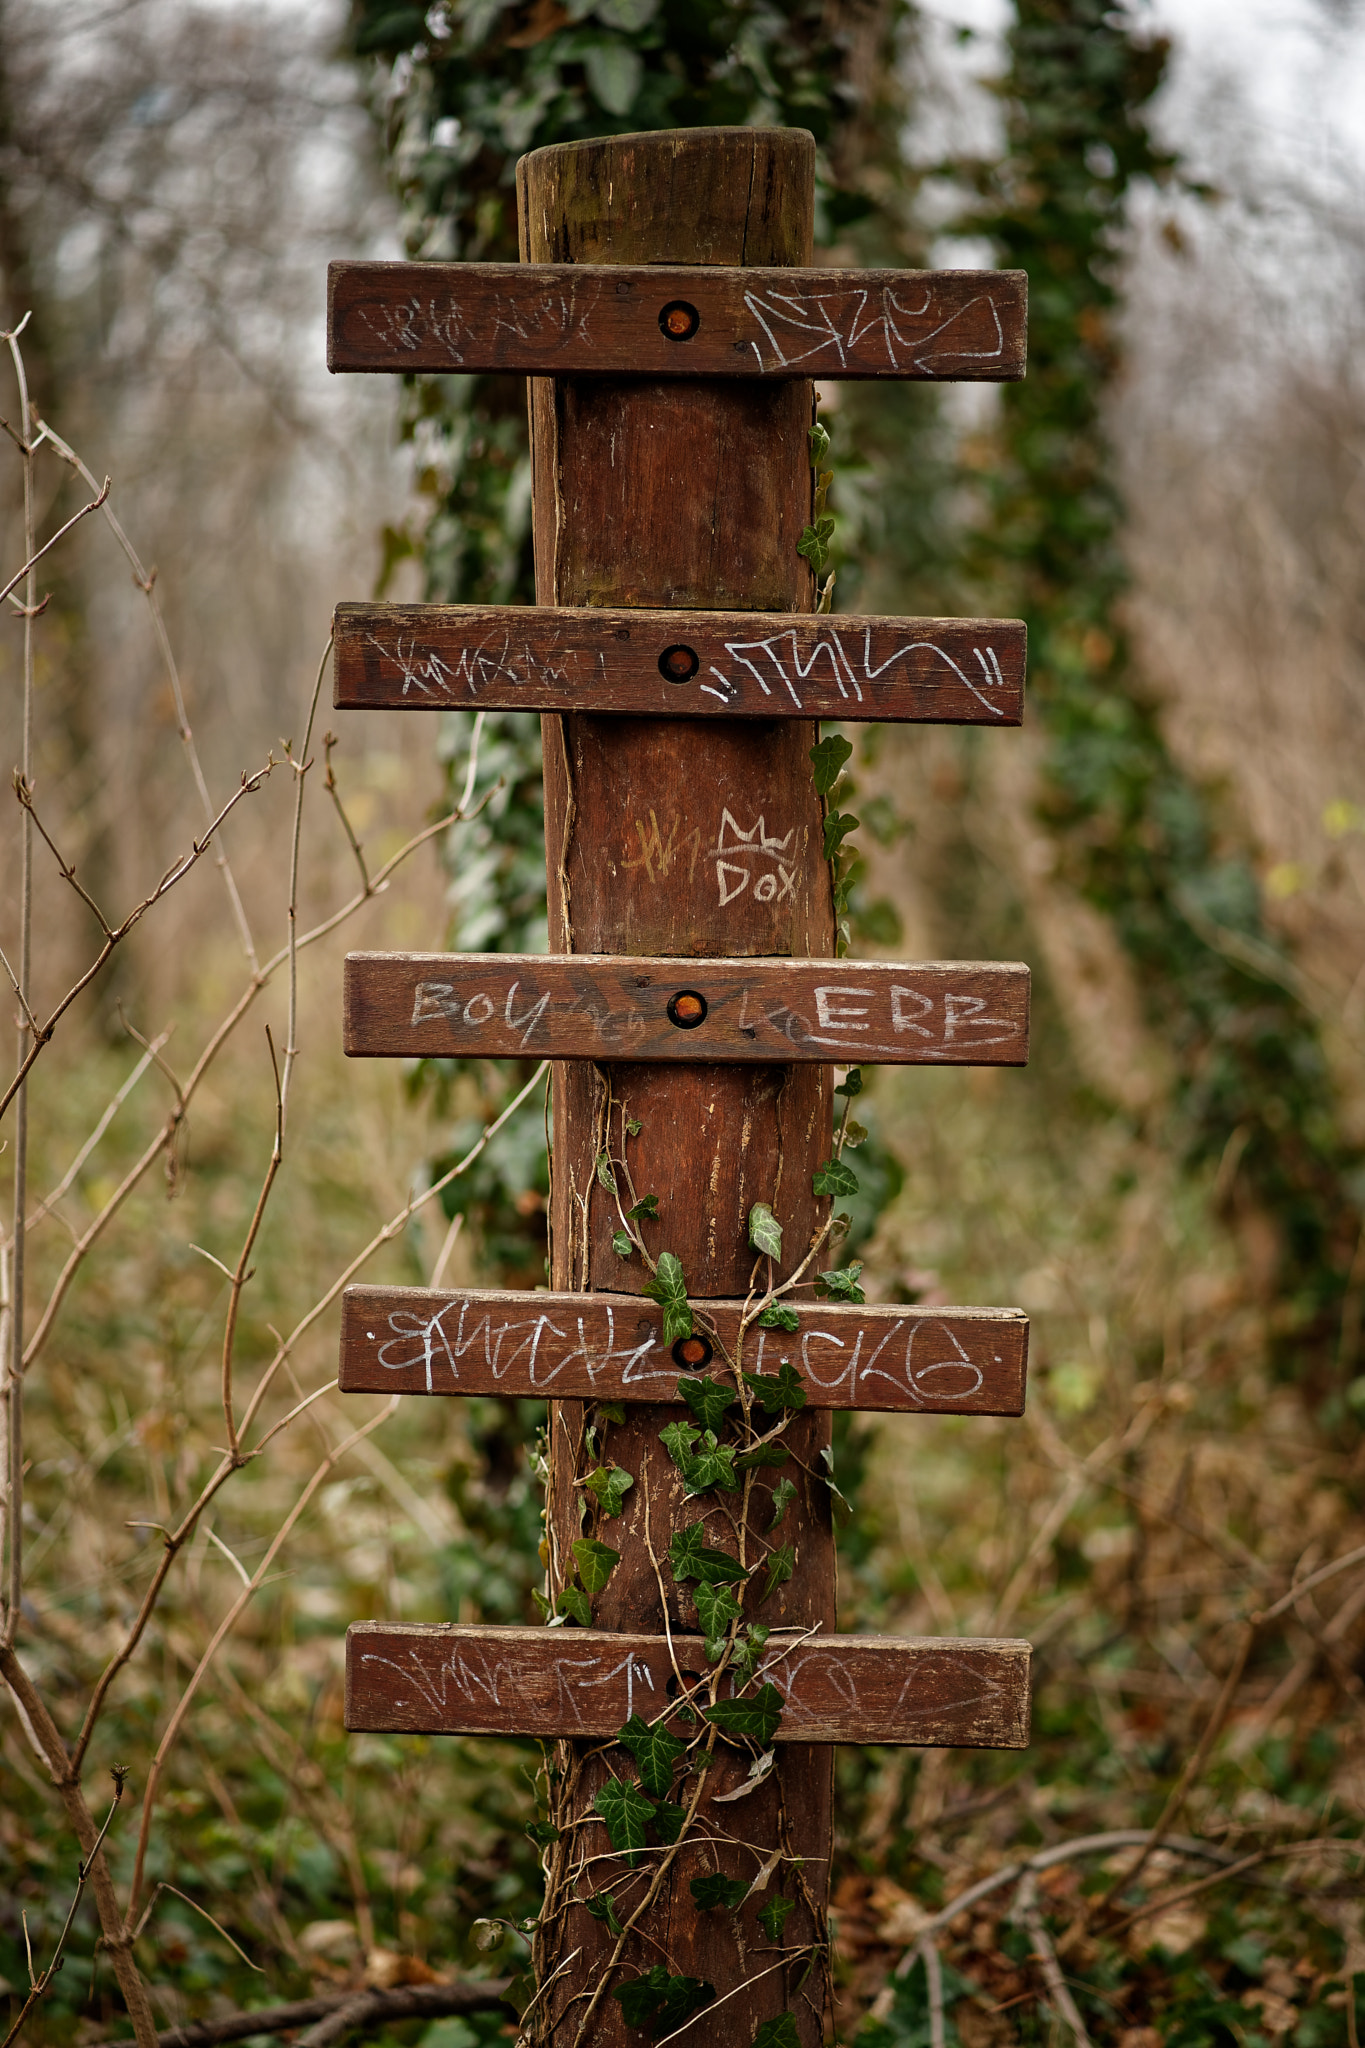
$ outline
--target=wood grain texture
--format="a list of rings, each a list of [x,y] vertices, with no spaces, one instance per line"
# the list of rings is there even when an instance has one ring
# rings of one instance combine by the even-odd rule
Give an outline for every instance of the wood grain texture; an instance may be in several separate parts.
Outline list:
[[[563,1234],[554,1236],[554,1285],[635,1293],[647,1279],[640,1265],[624,1267],[612,1244],[619,1222],[613,1197],[597,1181],[591,1135],[609,1120],[618,1146],[622,1116],[641,1125],[629,1142],[629,1160],[637,1187],[667,1199],[668,1246],[682,1261],[693,1300],[743,1293],[749,1283],[754,1257],[748,1241],[748,1216],[755,1201],[769,1202],[784,1222],[783,1253],[774,1266],[782,1280],[798,1265],[827,1207],[813,1196],[810,1173],[829,1153],[831,1069],[816,1066],[756,1065],[625,1064],[614,1061],[605,1070],[598,1063],[562,1062],[554,1070],[556,1132],[564,1125],[569,1137],[556,1157],[551,1216],[566,1215]],[[586,1134],[570,1151],[569,1147],[579,1129]]]
[[[358,1623],[347,1636],[346,1727],[355,1732],[483,1733],[600,1738],[613,1736],[633,1711],[655,1721],[673,1698],[703,1687],[709,1670],[700,1638],[634,1634],[572,1629]],[[757,1678],[775,1685],[785,1701],[777,1742],[1020,1748],[1028,1743],[1030,1646],[1019,1640],[826,1635],[775,1631]]]
[[[649,1300],[625,1295],[492,1291],[441,1292],[409,1287],[351,1286],[343,1296],[339,1388],[347,1392],[657,1401],[675,1396],[679,1373],[707,1369],[724,1376],[723,1358],[735,1356],[743,1303],[708,1302],[704,1314],[717,1346],[715,1364],[680,1362],[662,1342],[660,1310]],[[750,1328],[741,1361],[746,1371],[771,1373],[788,1360],[803,1376],[810,1405],[817,1408],[1016,1416],[1023,1413],[1029,1321],[1020,1310],[840,1305],[824,1302],[800,1306],[796,1332]],[[646,1222],[645,1232],[663,1244],[667,1232]]]
[[[1023,963],[916,963],[758,959],[630,959],[612,955],[543,956],[500,954],[357,953],[345,962],[344,1047],[349,1056],[542,1058],[596,1061],[627,1057],[634,1063],[715,1061],[755,1063],[1022,1065],[1027,1061],[1030,975]],[[644,1123],[649,1111],[643,1103],[633,1113]],[[733,872],[748,879],[739,855]]]
[[[1026,633],[1023,621],[890,618],[537,607],[346,604],[334,615],[334,702],[338,708],[451,709],[608,712],[651,717],[759,718],[1014,725],[1022,721]]]
[[[575,712],[543,716],[551,948],[560,953],[831,955],[834,913],[808,754],[819,733],[815,719],[651,720]],[[808,441],[814,394],[808,379],[559,377],[529,380],[537,604],[810,613],[814,579],[796,547],[813,506]],[[831,1144],[832,1073],[819,1066],[559,1064],[553,1089],[552,1285],[621,1289],[610,1199],[592,1171],[604,1123],[618,1135],[624,1102],[643,1128],[631,1142],[632,1167],[670,1199],[669,1247],[681,1258],[693,1298],[744,1296],[752,1264],[745,1220],[753,1200],[779,1204],[793,1245],[808,1243],[820,1212],[809,1177]],[[801,266],[811,263],[815,143],[801,131],[713,129],[623,137],[538,151],[517,167],[523,261]],[[630,1956],[663,1954],[728,1994],[727,2027],[742,2042],[792,2001],[803,2048],[823,2038],[819,1973],[798,1997],[794,1973],[776,1972],[738,1993],[750,1969],[720,1914],[698,1913],[686,1882],[705,1862],[734,1876],[753,1863],[707,1798],[699,1819],[708,1846],[690,1851],[667,1881]],[[693,1610],[678,1588],[661,1587],[650,1560],[697,1511],[658,1438],[679,1409],[638,1403],[611,1430],[612,1456],[638,1478],[612,1531],[623,1557],[595,1606],[599,1627],[657,1635]],[[804,1888],[785,1931],[794,1950],[820,1937],[833,1828],[830,1751],[793,1743],[742,1807],[745,1840],[786,1844],[805,1860]],[[835,1628],[835,1567],[828,1491],[816,1476],[831,1433],[829,1411],[807,1410],[787,1430],[797,1493],[786,1512],[798,1568],[765,1606],[799,1628]],[[610,1929],[573,1904],[546,1936],[543,1976],[559,1969],[536,2024],[547,2042],[573,2041],[575,2000],[612,1955]],[[551,1400],[547,1525],[552,1593],[562,1586],[578,1525],[585,1404]],[[753,882],[725,905],[700,853],[718,844],[727,809],[743,830],[789,841],[791,887],[777,875],[762,901]],[[593,2048],[634,2048],[614,2000],[595,2017]],[[580,1751],[576,1811],[587,1817],[608,1762]],[[733,1540],[722,1513],[711,1513],[707,1541]],[[593,1864],[599,1884],[626,1873],[609,1859]]]
[[[1025,372],[1027,279],[1025,271],[941,271],[462,263],[343,260],[328,266],[328,366],[332,371],[526,374],[766,379],[818,376],[823,380],[1015,381]]]

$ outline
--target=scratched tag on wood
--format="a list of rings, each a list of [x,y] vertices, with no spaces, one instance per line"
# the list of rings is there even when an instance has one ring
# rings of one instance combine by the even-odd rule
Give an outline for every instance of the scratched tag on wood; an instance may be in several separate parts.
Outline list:
[[[1021,621],[653,611],[576,608],[342,604],[334,617],[334,700],[338,708],[573,710],[660,716],[819,718],[824,720],[1019,725],[1023,708],[1026,630]]]
[[[347,1635],[346,1726],[352,1732],[458,1733],[599,1738],[613,1736],[634,1711],[650,1722],[665,1712],[671,1699],[707,1700],[708,1668],[701,1640],[560,1628],[396,1625],[368,1622],[352,1625]],[[1029,1740],[1029,1644],[1013,1639],[928,1638],[798,1635],[774,1630],[756,1681],[774,1684],[785,1702],[777,1742],[1023,1748]]]
[[[1027,1061],[1030,975],[1023,963],[915,963],[754,959],[658,960],[606,955],[543,956],[358,953],[345,962],[344,1048],[352,1056],[472,1056],[636,1061],[1019,1065]]]
[[[704,1315],[715,1339],[698,1329],[685,1359],[663,1344],[660,1309],[644,1297],[497,1291],[436,1292],[418,1288],[353,1286],[343,1296],[340,1387],[344,1392],[575,1398],[654,1402],[674,1399],[680,1372],[726,1371],[725,1356],[734,1356],[743,1304],[707,1301]],[[800,1373],[812,1407],[1015,1416],[1023,1413],[1029,1322],[1020,1310],[820,1304],[799,1307],[796,1332],[751,1327],[745,1335],[745,1370],[772,1373],[788,1362]]]
[[[853,271],[713,267],[403,263],[347,260],[329,265],[328,365],[332,371],[644,376],[1014,381],[1025,373],[1027,281],[1024,271]]]

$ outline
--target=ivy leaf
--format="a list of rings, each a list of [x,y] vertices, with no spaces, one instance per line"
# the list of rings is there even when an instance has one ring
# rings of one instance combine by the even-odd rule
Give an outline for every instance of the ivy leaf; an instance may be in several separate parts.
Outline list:
[[[790,2013],[778,2013],[774,2019],[766,2019],[753,2038],[753,2048],[800,2048],[800,2035],[796,2030],[796,2022]],[[773,1905],[789,1905],[785,1898],[777,1898]],[[763,1907],[763,1913],[758,1913],[760,1922],[764,1913],[772,1913],[772,1907]],[[774,1943],[779,1936],[774,1935]]]
[[[750,1208],[748,1223],[749,1244],[762,1254],[774,1259],[780,1259],[782,1248],[782,1229],[769,1205],[760,1201]]]
[[[617,1185],[613,1167],[608,1153],[604,1150],[598,1154],[595,1168],[597,1181],[607,1191],[615,1193]]]
[[[612,1776],[599,1789],[594,1802],[595,1808],[604,1820],[613,1851],[625,1855],[630,1868],[638,1867],[639,1853],[645,1846],[646,1830],[655,1813],[654,1803],[643,1794],[636,1785]]]
[[[738,1455],[735,1462],[737,1470],[744,1471],[767,1467],[779,1467],[786,1463],[790,1454],[787,1447],[778,1442],[762,1443]]]
[[[773,1511],[769,1529],[775,1529],[781,1521],[789,1505],[796,1495],[797,1489],[795,1483],[789,1479],[782,1479],[775,1486],[771,1497]]]
[[[663,1726],[647,1724],[637,1712],[633,1713],[617,1734],[617,1740],[628,1750],[635,1762],[642,1788],[655,1799],[663,1799],[671,1788],[674,1766],[678,1757],[685,1753],[686,1745]]]
[[[660,1432],[660,1440],[675,1464],[683,1472],[701,1433],[698,1424],[679,1418]]]
[[[623,2018],[628,2026],[642,2028],[655,2017],[669,1979],[669,1973],[663,1964],[655,1964],[647,1974],[615,1987],[612,1994],[621,2004]]]
[[[744,1636],[736,1640],[734,1651],[735,1668],[743,1679],[747,1680],[753,1677],[771,1633],[767,1627],[756,1623],[749,1627]]]
[[[831,439],[827,428],[822,422],[818,422],[808,430],[811,466],[818,469],[819,465],[827,458],[831,445]]]
[[[621,1402],[597,1402],[597,1413],[599,1420],[604,1423],[625,1424],[625,1404]]]
[[[612,1247],[617,1256],[623,1259],[627,1259],[631,1257],[635,1249],[633,1240],[625,1230],[617,1230],[612,1237]]]
[[[848,1070],[845,1081],[837,1086],[834,1092],[839,1095],[843,1095],[851,1099],[863,1092],[864,1084],[860,1068],[854,1067]]]
[[[718,1432],[723,1425],[726,1413],[735,1403],[738,1397],[734,1389],[715,1379],[700,1376],[679,1378],[676,1389],[703,1430]]]
[[[715,2001],[714,1987],[694,1977],[669,1974],[664,1964],[655,1964],[646,1975],[615,1987],[612,1994],[621,2004],[623,2018],[629,2026],[647,2029],[656,2039],[677,2030],[690,2015]]]
[[[696,1425],[680,1418],[660,1432],[660,1439],[683,1476],[688,1492],[698,1493],[717,1488],[728,1491],[738,1490],[739,1482],[734,1469],[735,1447],[719,1443],[713,1431],[700,1432]]]
[[[542,1592],[533,1588],[530,1592],[542,1622],[548,1622],[552,1611],[550,1602]]]
[[[629,1220],[636,1221],[647,1218],[657,1220],[658,1216],[658,1195],[649,1194],[639,1200],[626,1213]]]
[[[625,1494],[635,1484],[633,1476],[619,1466],[598,1466],[585,1477],[584,1486],[599,1503],[605,1516],[612,1519],[621,1513]]]
[[[536,1820],[526,1824],[524,1831],[537,1846],[546,1847],[560,1838],[560,1830],[548,1821]]]
[[[836,1158],[823,1162],[813,1177],[813,1192],[817,1198],[832,1198],[850,1196],[858,1192],[859,1184],[856,1174],[841,1159]]]
[[[843,842],[857,827],[860,821],[855,814],[833,810],[826,815],[823,822],[823,856],[827,861],[833,859],[838,852]]]
[[[664,1844],[671,1845],[679,1840],[686,1817],[686,1809],[680,1804],[663,1801],[656,1808],[654,1822],[655,1830]]]
[[[764,1413],[776,1413],[783,1410],[798,1411],[806,1405],[807,1393],[800,1375],[789,1361],[783,1361],[775,1375],[744,1372],[743,1377]]]
[[[810,750],[815,789],[818,795],[826,795],[833,787],[846,763],[853,754],[852,743],[840,735],[830,734]]]
[[[703,1710],[703,1718],[727,1735],[752,1738],[764,1746],[771,1744],[782,1716],[783,1708],[782,1696],[771,1683],[765,1683],[756,1695],[721,1701]]]
[[[769,1303],[756,1319],[759,1328],[777,1328],[792,1333],[799,1331],[799,1318],[795,1310],[783,1303],[775,1301]]]
[[[603,1590],[620,1559],[620,1552],[592,1538],[581,1538],[574,1541],[572,1547],[582,1581],[589,1596],[594,1596]]]
[[[782,1584],[790,1580],[793,1574],[795,1558],[793,1545],[785,1545],[771,1552],[767,1560],[768,1576],[761,1599],[765,1600]]]
[[[829,547],[835,528],[835,521],[832,515],[824,514],[817,519],[814,524],[805,526],[797,545],[797,553],[806,558],[817,573],[823,570],[828,559]]]
[[[632,1119],[627,1119],[625,1127],[628,1133],[632,1136],[638,1135],[643,1126],[639,1121]]]
[[[664,1997],[659,2007],[652,2029],[656,2035],[666,2035],[679,2029],[691,2015],[714,2002],[715,1994],[714,1987],[708,1982],[689,1976],[669,1976]]]
[[[700,1623],[705,1639],[706,1656],[714,1663],[722,1653],[730,1623],[740,1618],[742,1612],[740,1603],[728,1586],[714,1586],[701,1583],[696,1587],[695,1598]]]
[[[708,1585],[743,1582],[749,1576],[746,1569],[731,1553],[705,1545],[703,1540],[704,1522],[698,1521],[681,1530],[675,1531],[670,1539],[669,1560],[675,1579],[680,1584],[692,1579]]]
[[[783,1928],[787,1919],[794,1908],[794,1901],[775,1894],[763,1907],[757,1916],[760,1927],[773,1943],[780,1941]],[[793,2048],[797,2048],[797,2037],[793,2023],[790,2038]],[[777,2036],[773,2038],[785,2040],[787,2036]],[[791,2015],[784,2015],[785,2019],[790,2021]]]
[[[859,1304],[864,1303],[866,1298],[859,1281],[863,1267],[861,1261],[852,1261],[846,1268],[832,1269],[817,1276],[815,1282],[816,1292],[829,1298]]]
[[[866,1126],[851,1117],[843,1126],[844,1147],[855,1149],[866,1141],[869,1134]]]
[[[584,1627],[590,1627],[592,1620],[591,1604],[587,1594],[579,1585],[569,1585],[562,1590],[556,1603],[556,1613],[567,1616]]]
[[[740,1906],[750,1887],[744,1880],[729,1878],[719,1873],[708,1873],[690,1881],[690,1890],[695,1903],[700,1910],[718,1908],[732,1910]]]
[[[606,1922],[612,1935],[619,1938],[623,1931],[616,1912],[614,1896],[609,1891],[603,1890],[594,1894],[583,1902],[592,1917]]]
[[[688,1492],[695,1494],[711,1490],[738,1491],[740,1482],[735,1469],[735,1446],[719,1443],[712,1431],[703,1434],[699,1451],[683,1463],[681,1467]]]
[[[668,1347],[693,1334],[693,1317],[687,1300],[685,1279],[681,1262],[673,1252],[662,1252],[659,1257],[656,1271],[643,1291],[663,1307],[663,1342]]]
[[[822,1447],[820,1461],[825,1468],[824,1475],[825,1483],[831,1495],[851,1517],[852,1511],[851,1504],[843,1494],[835,1482],[835,1465],[832,1445],[827,1444]]]

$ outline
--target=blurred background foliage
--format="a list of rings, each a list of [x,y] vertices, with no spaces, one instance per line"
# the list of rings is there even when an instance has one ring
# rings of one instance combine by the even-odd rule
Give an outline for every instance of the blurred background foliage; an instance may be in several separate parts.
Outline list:
[[[424,9],[360,0],[349,13],[7,0],[0,14],[0,260],[8,309],[32,307],[38,398],[150,536],[206,755],[222,786],[296,720],[329,603],[361,592],[497,603],[531,598],[524,389],[511,379],[423,378],[390,392],[327,389],[304,373],[325,254],[514,257],[516,157],[573,136],[722,121],[797,124],[818,139],[820,261],[1022,265],[1031,275],[1030,376],[1015,388],[826,387],[841,608],[1024,615],[1030,628],[1030,713],[1023,733],[856,730],[858,953],[1028,958],[1035,970],[1035,1055],[1026,1074],[879,1073],[869,1087],[860,1257],[874,1298],[1023,1304],[1034,1318],[1028,1421],[841,1420],[841,1612],[858,1629],[1026,1633],[1038,1648],[1034,1745],[1020,1757],[841,1751],[835,1892],[841,2038],[897,2048],[931,2041],[923,1967],[891,1975],[941,1902],[1023,1853],[1153,1823],[1218,1700],[1248,1613],[1362,1541],[1365,862],[1362,321],[1365,227],[1357,167],[1268,148],[1225,79],[1170,86],[1171,50],[1136,0],[1015,0],[999,39],[896,0],[463,0]],[[323,1987],[503,1966],[477,1948],[474,1921],[535,1911],[530,1746],[344,1737],[338,1647],[350,1618],[532,1620],[540,1507],[532,1404],[410,1404],[332,1480],[215,1665],[161,1805],[153,1875],[171,1882],[136,1949],[163,2023]],[[1121,1871],[1109,1851],[1056,1864],[1040,1883],[1041,1910],[1090,2037],[1128,2047],[1354,2043],[1364,1791],[1365,1583],[1348,1573],[1301,1597],[1256,1641],[1223,1731],[1178,1823],[1248,1868],[1189,1901],[1172,1895],[1207,1867],[1153,1859],[1146,1918],[1118,1931],[1096,1903]],[[269,1068],[245,1041],[195,1116],[173,1192],[141,1190],[73,1292],[31,1389],[33,1568],[23,1653],[67,1728],[149,1572],[153,1532],[194,1490],[211,1455],[221,1284],[194,1245],[232,1263],[269,1141]],[[335,1050],[336,953],[305,975],[305,1060],[286,1179],[249,1302],[245,1361],[256,1363],[384,1217],[458,1157],[527,1071],[461,1062],[343,1071]],[[126,896],[194,821],[176,780],[174,733],[124,580],[83,531],[55,580],[42,646],[40,773],[84,867]],[[343,942],[534,950],[546,943],[537,724],[490,714],[478,733],[481,812]],[[70,1039],[34,1107],[39,1167],[56,1179],[134,1063],[119,1015],[196,1043],[235,985],[207,878],[203,911],[140,947]],[[317,1441],[245,1474],[213,1537],[193,1545],[90,1759],[141,1777],[175,1695],[237,1584],[220,1545],[251,1566],[317,1458]],[[0,1975],[23,1985],[23,1913],[40,1957],[70,1898],[77,1852],[9,1705],[0,1711]],[[537,1106],[446,1193],[451,1279],[535,1285],[543,1273],[546,1163]],[[388,850],[466,782],[473,718],[348,720],[337,773],[369,844]],[[1031,1932],[1008,1919],[1008,1887],[945,1929],[946,2038],[972,2047],[1054,2037]],[[122,2028],[87,1906],[30,2038],[92,2042]],[[64,1205],[77,1228],[145,1142],[134,1096]],[[284,797],[236,841],[250,901],[277,920]],[[376,1277],[423,1278],[442,1254],[442,1222],[410,1225],[374,1262]],[[39,901],[53,982],[85,944],[54,890]],[[318,909],[334,901],[344,845],[320,832],[304,880]],[[468,2048],[496,2019],[431,2024],[424,2048]],[[296,1394],[328,1376],[335,1329],[321,1323]],[[1347,10],[1316,11],[1322,64],[1352,31]],[[67,1249],[55,1231],[33,1248],[39,1299]],[[355,1402],[314,1410],[325,1442],[355,1425]],[[187,1900],[211,1913],[265,1975],[250,1970]]]

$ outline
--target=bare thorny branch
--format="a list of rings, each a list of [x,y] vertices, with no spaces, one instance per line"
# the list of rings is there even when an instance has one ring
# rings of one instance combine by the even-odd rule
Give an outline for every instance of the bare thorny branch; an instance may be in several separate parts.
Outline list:
[[[259,962],[220,842],[222,826],[243,797],[257,790],[276,764],[273,757],[215,810],[199,762],[151,572],[145,570],[107,503],[108,485],[40,549],[33,533],[33,463],[45,443],[94,487],[84,464],[50,427],[31,418],[17,333],[6,337],[19,383],[25,437],[9,431],[24,460],[25,564],[8,588],[26,581],[25,602],[16,608],[24,633],[23,745],[15,784],[21,810],[20,956],[3,962],[18,1001],[19,1059],[0,1108],[15,1104],[15,1197],[11,1233],[0,1241],[0,1342],[4,1348],[6,1580],[0,1670],[34,1752],[45,1766],[83,1852],[77,1895],[48,1969],[35,1974],[11,2040],[51,1981],[87,1882],[94,1895],[101,1930],[140,2048],[155,2048],[158,2030],[132,1950],[165,1881],[144,1902],[146,1861],[164,1771],[211,1664],[331,1471],[393,1413],[393,1400],[325,1451],[238,1595],[213,1631],[166,1720],[144,1791],[134,1874],[127,1900],[119,1902],[103,1844],[114,1810],[97,1827],[80,1781],[90,1745],[118,1677],[138,1651],[177,1558],[227,1480],[335,1386],[329,1381],[250,1441],[265,1398],[296,1346],[368,1257],[400,1232],[417,1209],[466,1171],[545,1077],[542,1067],[455,1166],[390,1219],[283,1340],[238,1417],[232,1374],[242,1301],[270,1200],[283,1164],[291,1081],[298,1056],[298,953],[326,937],[376,896],[411,854],[461,816],[461,809],[430,824],[370,874],[331,772],[329,735],[328,789],[360,871],[360,890],[308,932],[297,931],[304,797],[313,731],[328,654],[324,654],[312,689],[301,749],[284,749],[296,781],[288,867],[287,941],[272,958]],[[90,1252],[158,1157],[172,1153],[191,1101],[254,1001],[282,966],[288,968],[288,1023],[282,1058],[267,1034],[276,1085],[273,1139],[259,1195],[229,1281],[222,1349],[222,1401],[228,1444],[179,1525],[163,1533],[162,1553],[134,1617],[94,1686],[77,1739],[68,1744],[15,1646],[22,1610],[23,1379],[51,1335],[64,1299]],[[113,924],[62,853],[34,805],[31,768],[36,564],[76,522],[101,509],[147,599],[159,648],[173,687],[181,737],[205,815],[205,829],[123,921]],[[179,1082],[159,1054],[168,1034],[140,1042],[144,1053],[57,1185],[32,1215],[26,1205],[28,1076],[62,1016],[99,975],[120,942],[186,877],[212,844],[217,851],[251,971],[246,986],[211,1034],[186,1078]],[[73,1245],[30,1336],[24,1317],[24,1247],[29,1228],[53,1212],[141,1075],[154,1063],[171,1084],[174,1103],[158,1131]],[[31,872],[35,834],[52,852],[59,874],[96,920],[102,940],[93,961],[44,1019],[34,1011],[31,995]]]
[[[52,853],[61,876],[95,915],[104,939],[99,952],[35,1030],[25,1025],[25,1036],[33,1040],[8,1087],[0,1097],[0,1116],[20,1092],[43,1049],[51,1041],[57,1022],[101,972],[117,947],[154,907],[192,870],[214,839],[216,833],[243,797],[255,793],[272,772],[273,758],[252,774],[243,773],[239,787],[215,815],[202,837],[191,842],[191,849],[168,868],[152,891],[137,904],[117,926],[110,925],[94,899],[79,880],[74,866],[66,862],[35,808],[31,786],[22,774],[15,777],[15,793],[29,823],[33,825]],[[26,1015],[31,1016],[26,995],[21,995]]]

